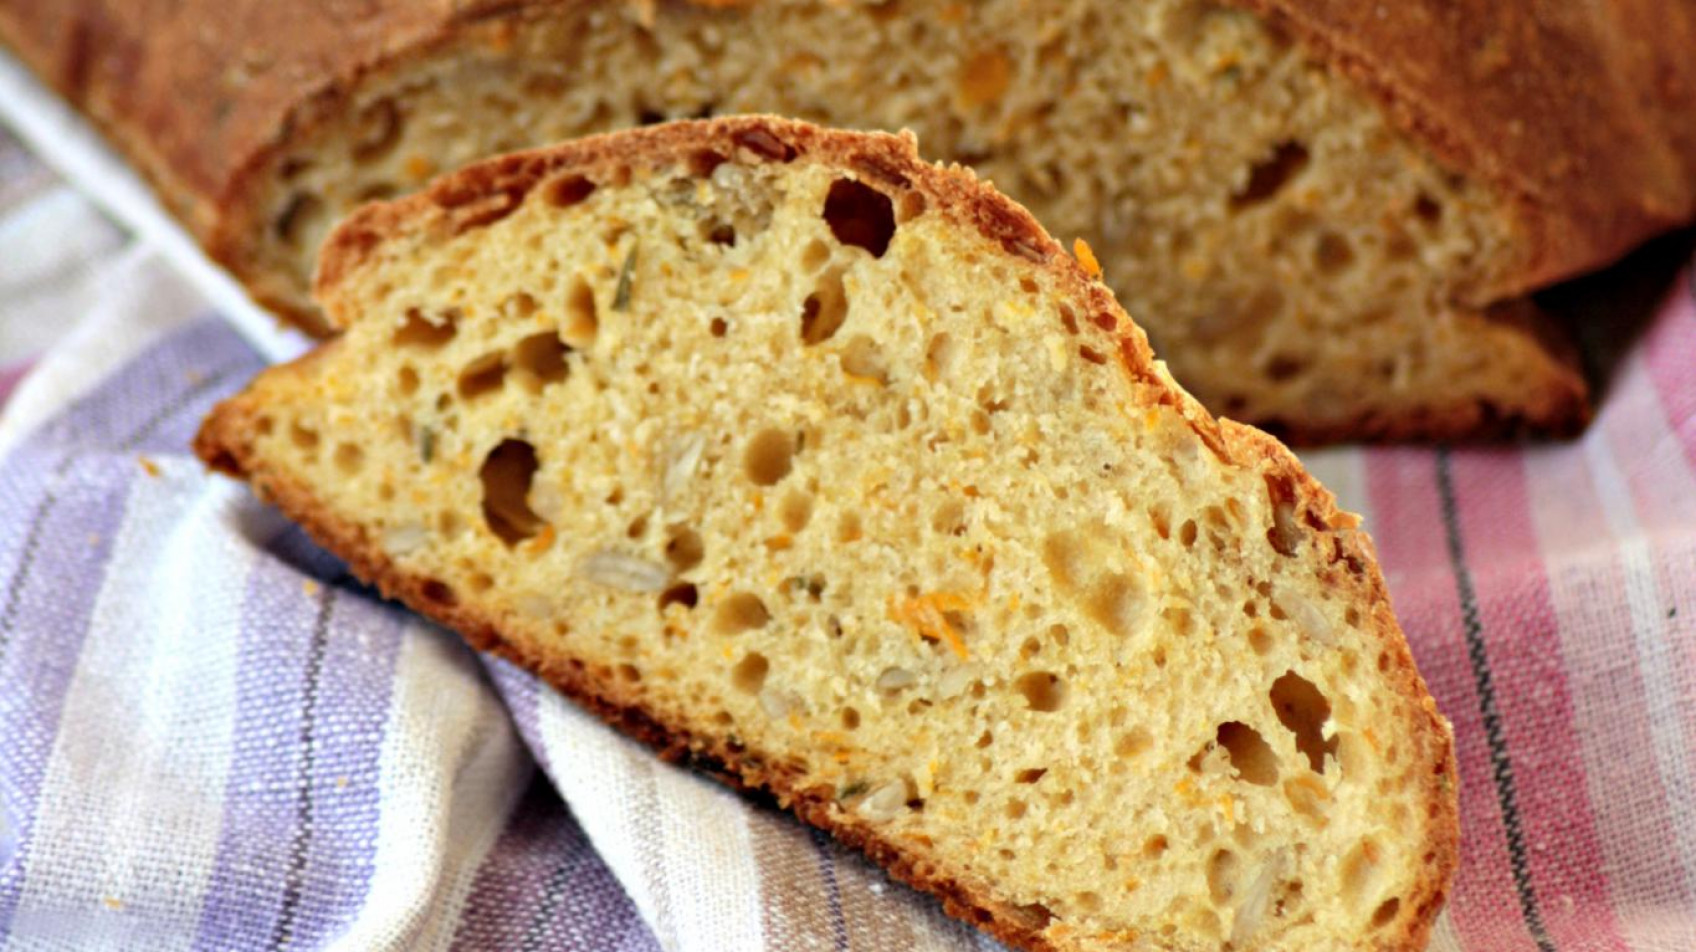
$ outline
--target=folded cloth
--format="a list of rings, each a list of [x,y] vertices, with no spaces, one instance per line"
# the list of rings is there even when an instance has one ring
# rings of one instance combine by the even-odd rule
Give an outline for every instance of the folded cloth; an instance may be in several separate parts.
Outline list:
[[[473,655],[451,635],[381,600],[239,486],[204,473],[185,447],[201,413],[263,362],[150,250],[133,247],[103,267],[95,300],[63,320],[74,328],[20,385],[0,424],[0,947],[11,949],[295,949],[934,950],[996,947],[816,833],[682,770],[661,764],[507,664]],[[1444,950],[1696,950],[1696,289],[1687,270],[1623,360],[1596,424],[1579,443],[1479,450],[1351,449],[1311,455],[1313,469],[1368,521],[1413,650],[1456,734],[1462,781],[1463,863],[1432,948]]]

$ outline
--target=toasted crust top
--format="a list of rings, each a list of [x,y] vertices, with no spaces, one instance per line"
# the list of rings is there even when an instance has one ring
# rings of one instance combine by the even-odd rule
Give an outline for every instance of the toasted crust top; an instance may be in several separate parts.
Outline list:
[[[1387,660],[1387,676],[1398,694],[1416,701],[1417,717],[1402,727],[1433,767],[1425,776],[1430,861],[1409,901],[1416,912],[1398,934],[1382,936],[1380,949],[1422,949],[1458,860],[1458,810],[1453,784],[1456,771],[1449,727],[1435,708],[1395,620],[1369,538],[1281,444],[1257,429],[1213,418],[1171,380],[1105,286],[1060,248],[1024,210],[963,169],[933,166],[920,160],[910,137],[839,132],[767,116],[671,124],[600,136],[478,163],[440,180],[424,192],[396,202],[366,206],[337,229],[325,247],[315,291],[334,321],[346,326],[360,273],[410,241],[431,241],[494,222],[543,181],[575,173],[596,181],[615,180],[629,170],[675,164],[704,148],[754,161],[823,163],[927,198],[927,208],[996,242],[1005,251],[1045,268],[1082,313],[1110,315],[1121,333],[1118,361],[1148,403],[1173,406],[1221,461],[1256,472],[1288,488],[1295,518],[1311,543],[1300,552],[1321,579],[1363,607]],[[769,792],[803,817],[871,856],[906,882],[942,897],[949,911],[1026,950],[1063,949],[1015,910],[948,874],[912,843],[883,838],[876,829],[831,809],[831,797],[737,745],[683,731],[615,684],[597,682],[555,659],[530,656],[471,604],[434,601],[424,581],[398,568],[367,529],[326,509],[311,487],[261,459],[252,441],[258,406],[245,394],[222,404],[208,419],[195,443],[198,454],[218,470],[246,479],[386,593],[458,629],[478,647],[506,655],[534,670],[618,728],[676,758],[693,759],[738,786]],[[271,373],[298,372],[292,365]]]

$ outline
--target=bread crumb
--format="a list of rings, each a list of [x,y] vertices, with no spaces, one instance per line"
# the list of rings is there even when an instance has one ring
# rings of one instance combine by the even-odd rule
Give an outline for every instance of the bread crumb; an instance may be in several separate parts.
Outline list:
[[[144,455],[138,456],[138,460],[142,468],[150,478],[159,478],[161,475],[161,471],[158,465],[148,457]]]
[[[307,579],[302,582],[302,592],[309,598],[316,598],[321,590],[321,586],[315,580]]]
[[[108,910],[119,911],[124,908],[124,904],[122,900],[116,897],[110,896],[104,896],[101,901]]]

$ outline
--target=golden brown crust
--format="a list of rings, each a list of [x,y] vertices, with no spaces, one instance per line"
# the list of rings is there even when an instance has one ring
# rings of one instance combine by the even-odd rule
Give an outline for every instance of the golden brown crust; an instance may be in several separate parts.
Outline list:
[[[1509,298],[1611,261],[1647,238],[1696,217],[1696,41],[1696,6],[1655,0],[1620,0],[1608,3],[1538,3],[1495,0],[1401,0],[1395,3],[1363,3],[1358,0],[1230,0],[1267,17],[1312,52],[1374,94],[1394,121],[1456,170],[1502,190],[1515,204],[1525,253],[1500,273],[1479,275],[1464,297],[1476,307]]]
[[[1084,315],[1121,334],[1120,363],[1149,401],[1174,407],[1222,461],[1254,470],[1286,490],[1303,535],[1290,553],[1313,563],[1324,580],[1366,607],[1399,695],[1416,701],[1420,716],[1405,729],[1426,762],[1427,860],[1420,880],[1406,900],[1415,913],[1402,931],[1376,947],[1401,950],[1423,949],[1458,859],[1457,778],[1450,732],[1421,679],[1394,617],[1369,539],[1278,441],[1248,426],[1214,420],[1154,362],[1147,343],[1101,282],[1090,277],[1024,210],[966,171],[924,164],[907,137],[836,132],[769,116],[680,123],[598,137],[476,164],[401,202],[369,206],[344,223],[327,242],[316,291],[332,315],[344,308],[342,285],[394,240],[467,227],[467,209],[480,209],[469,227],[485,224],[489,209],[514,208],[525,192],[554,176],[582,175],[593,181],[616,180],[632,168],[666,166],[702,149],[749,151],[748,160],[821,162],[856,172],[862,179],[898,194],[911,190],[958,223],[975,228],[1007,251],[1043,267]],[[1043,924],[950,875],[910,842],[895,842],[839,808],[830,789],[802,786],[800,771],[725,738],[690,733],[679,718],[645,704],[637,691],[574,660],[535,655],[438,584],[399,570],[365,529],[328,511],[307,486],[265,465],[253,448],[255,409],[245,393],[216,407],[195,439],[195,450],[211,467],[249,482],[380,591],[460,631],[473,645],[526,667],[621,731],[653,747],[669,760],[688,760],[740,789],[769,793],[783,806],[879,863],[898,879],[941,898],[947,912],[1019,948],[1040,952],[1083,948],[1043,933]],[[299,362],[268,373],[299,373]]]

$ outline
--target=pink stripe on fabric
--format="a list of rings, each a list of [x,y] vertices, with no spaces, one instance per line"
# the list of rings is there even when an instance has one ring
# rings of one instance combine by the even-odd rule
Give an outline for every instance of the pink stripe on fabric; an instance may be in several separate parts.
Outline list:
[[[1668,848],[1679,841],[1669,791],[1656,754],[1656,741],[1646,714],[1651,706],[1642,673],[1643,660],[1627,627],[1632,624],[1626,599],[1627,571],[1583,451],[1577,446],[1527,454],[1526,468],[1531,509],[1548,569],[1549,592],[1568,669],[1585,674],[1569,682],[1576,717],[1586,727],[1579,735],[1588,790],[1594,802],[1606,804],[1596,815],[1596,825],[1617,909],[1628,913],[1621,925],[1636,940],[1653,940],[1639,929],[1619,898],[1656,897],[1657,903],[1684,909],[1693,903],[1688,877]]]
[[[1666,418],[1684,451],[1687,464],[1696,468],[1696,275],[1688,269],[1681,273],[1677,284],[1664,303],[1644,340],[1640,352],[1666,412]]]
[[[1593,807],[1589,797],[1564,655],[1530,513],[1522,453],[1504,450],[1454,455],[1453,478],[1468,567],[1472,572],[1505,737],[1517,780],[1517,793],[1533,884],[1549,936],[1560,946],[1580,943],[1588,949],[1625,949],[1611,905]]]
[[[1397,614],[1413,648],[1417,662],[1441,708],[1454,725],[1461,784],[1461,859],[1449,905],[1451,921],[1466,948],[1508,952],[1537,949],[1522,918],[1508,853],[1501,810],[1495,789],[1478,697],[1470,667],[1455,583],[1449,571],[1444,524],[1429,451],[1410,449],[1369,450],[1366,461],[1369,496],[1375,521],[1371,528],[1392,593]]]
[[[1667,368],[1657,371],[1650,360],[1633,356],[1622,368],[1612,394],[1590,438],[1605,439],[1628,485],[1635,513],[1654,564],[1655,585],[1667,606],[1696,602],[1696,554],[1691,512],[1696,506],[1696,416],[1685,417],[1683,439],[1674,429],[1678,419],[1671,407],[1684,404],[1696,411],[1696,318],[1687,301],[1670,303],[1657,320],[1657,327],[1676,322],[1690,327],[1683,384],[1671,379]],[[1678,619],[1674,616],[1664,631],[1674,662],[1672,673],[1682,698],[1696,697],[1696,638],[1675,638]],[[1696,737],[1696,705],[1682,704],[1684,731]],[[1648,350],[1662,351],[1679,341],[1658,333]]]
[[[6,405],[15,389],[34,366],[36,362],[36,358],[30,358],[0,367],[0,409]]]

